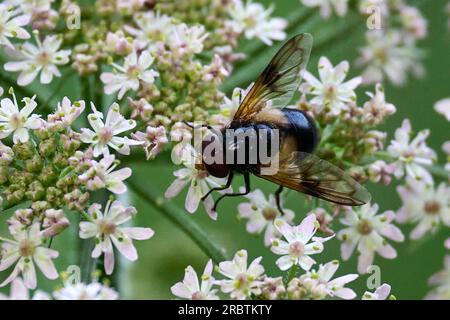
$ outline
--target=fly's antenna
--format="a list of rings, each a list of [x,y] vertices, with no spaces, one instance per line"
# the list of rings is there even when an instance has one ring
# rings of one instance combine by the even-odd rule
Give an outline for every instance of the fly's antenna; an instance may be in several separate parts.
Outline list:
[[[183,121],[184,124],[190,128],[195,130],[196,129],[203,128],[205,127],[210,130],[214,130],[212,126],[203,124],[198,126],[194,126],[193,124],[186,121]]]

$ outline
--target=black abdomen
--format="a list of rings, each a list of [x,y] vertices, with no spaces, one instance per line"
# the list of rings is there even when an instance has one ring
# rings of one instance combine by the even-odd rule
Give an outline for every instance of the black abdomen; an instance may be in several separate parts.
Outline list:
[[[284,129],[285,133],[295,137],[297,142],[297,150],[303,152],[312,153],[317,145],[319,141],[319,136],[314,120],[301,110],[286,108],[281,110],[284,114],[290,125]]]

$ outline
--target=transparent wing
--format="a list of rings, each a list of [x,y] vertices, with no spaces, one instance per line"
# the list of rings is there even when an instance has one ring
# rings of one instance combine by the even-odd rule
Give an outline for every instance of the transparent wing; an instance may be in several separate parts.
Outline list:
[[[259,175],[260,177],[300,192],[332,202],[342,205],[353,206],[363,205],[371,200],[371,195],[366,189],[341,169],[330,163],[311,154],[299,152],[294,152],[279,160],[279,171],[274,175]]]
[[[254,117],[254,115],[267,106],[270,100],[270,106],[278,108],[285,107],[299,87],[302,78],[301,74],[308,62],[312,46],[313,40],[311,34],[303,33],[292,38],[284,44],[258,78],[253,86],[240,105],[234,117],[235,120],[247,121]]]

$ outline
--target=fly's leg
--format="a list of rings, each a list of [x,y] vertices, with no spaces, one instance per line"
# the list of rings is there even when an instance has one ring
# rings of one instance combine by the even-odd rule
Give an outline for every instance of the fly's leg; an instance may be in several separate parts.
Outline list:
[[[216,211],[218,204],[223,198],[228,197],[244,196],[250,193],[250,175],[249,173],[245,173],[244,175],[245,191],[241,193],[234,193],[224,194],[219,197],[214,204],[213,211]]]
[[[283,187],[281,184],[275,192],[275,198],[277,207],[280,212],[284,217],[285,214],[281,206],[281,193],[283,189]]]
[[[220,191],[228,189],[231,185],[234,175],[234,173],[232,172],[229,173],[228,179],[225,185],[226,186],[217,187],[210,189],[201,199],[201,201],[205,201],[205,200],[212,192],[216,191]]]

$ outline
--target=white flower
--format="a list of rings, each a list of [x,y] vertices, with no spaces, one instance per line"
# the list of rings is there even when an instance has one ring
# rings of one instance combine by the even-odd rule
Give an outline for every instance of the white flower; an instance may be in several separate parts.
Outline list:
[[[382,123],[386,118],[396,112],[396,107],[392,104],[386,102],[384,90],[381,84],[377,84],[375,95],[367,91],[367,95],[372,98],[363,105],[363,118],[365,122],[374,125],[378,125]]]
[[[70,284],[66,283],[64,287],[55,291],[53,294],[56,300],[118,300],[118,293],[113,289],[96,282],[88,284],[80,283]]]
[[[15,95],[13,95],[14,103],[10,98],[5,98],[0,101],[0,139],[4,139],[13,133],[13,141],[15,144],[21,142],[23,143],[28,141],[29,137],[28,129],[36,129],[40,128],[43,122],[39,115],[31,114],[36,107],[35,96],[31,98],[25,98],[21,101],[24,103],[24,107],[20,111]]]
[[[133,244],[132,240],[145,240],[150,238],[155,234],[153,230],[149,228],[133,227],[122,227],[120,226],[131,219],[136,213],[135,207],[124,207],[121,202],[115,200],[112,204],[109,200],[103,213],[100,205],[96,203],[90,206],[88,212],[90,221],[84,221],[80,222],[80,230],[79,234],[80,238],[84,239],[96,237],[96,245],[92,253],[92,258],[98,258],[101,254],[105,254],[105,270],[108,275],[113,273],[114,265],[114,258],[113,245],[118,249],[121,254],[125,256],[128,260],[133,261],[137,260],[138,256],[136,249]]]
[[[446,255],[444,259],[444,268],[440,271],[431,276],[428,281],[428,285],[436,287],[426,295],[425,299],[430,300],[450,300],[450,255]]]
[[[447,238],[444,242],[444,246],[446,249],[450,249],[450,238]]]
[[[146,13],[141,12],[134,15],[133,21],[137,24],[138,28],[136,28],[129,26],[125,26],[125,30],[133,36],[135,37],[139,48],[143,48],[154,45],[154,43],[168,40],[169,35],[172,30],[173,25],[171,21],[171,17],[166,15],[162,15],[158,12],[152,11],[154,10],[150,10],[145,12]]]
[[[5,294],[0,293],[0,300],[30,300],[30,294],[28,289],[25,285],[23,280],[20,278],[16,278],[11,284],[10,294],[9,296],[3,295]],[[37,290],[34,294],[32,298],[32,300],[50,300],[50,296],[46,293],[40,290]]]
[[[119,134],[132,129],[136,126],[136,122],[133,120],[126,120],[120,113],[120,108],[118,104],[114,103],[111,105],[107,114],[105,122],[103,122],[103,114],[96,110],[95,106],[91,102],[92,113],[88,115],[88,120],[94,131],[86,128],[82,128],[80,138],[82,142],[91,144],[94,148],[94,156],[97,157],[101,154],[108,155],[109,153],[109,147],[124,155],[129,155],[130,151],[130,146],[143,144],[141,142],[124,137],[118,137]]]
[[[207,82],[211,82],[216,84],[219,85],[225,77],[229,76],[229,74],[228,70],[224,67],[224,62],[220,56],[216,54],[215,53],[212,61],[210,65],[206,65],[201,72],[203,74],[202,79],[203,81]]]
[[[241,0],[234,2],[229,11],[229,14],[232,19],[232,26],[236,33],[244,33],[247,39],[251,39],[256,37],[268,45],[272,45],[272,40],[282,40],[286,38],[286,34],[283,30],[287,27],[287,21],[280,18],[269,18],[274,8],[265,9],[262,4],[248,1],[244,4]]]
[[[318,66],[320,80],[319,80],[306,70],[303,77],[305,81],[300,90],[306,94],[314,95],[315,97],[309,101],[317,110],[318,113],[322,110],[335,116],[340,114],[342,110],[346,109],[347,105],[357,99],[354,90],[361,82],[361,77],[356,77],[345,82],[344,81],[349,69],[349,62],[343,61],[334,68],[326,57],[321,57]]]
[[[353,281],[358,278],[358,274],[350,274],[339,277],[332,280],[331,279],[336,272],[339,266],[339,261],[335,260],[320,265],[318,271],[313,270],[308,272],[300,277],[300,282],[305,283],[312,296],[313,299],[324,299],[327,297],[336,297],[348,300],[356,298],[356,293],[352,290],[345,287],[346,284]]]
[[[88,190],[95,190],[105,188],[116,194],[121,194],[126,193],[127,189],[123,181],[131,176],[132,172],[130,168],[124,168],[114,171],[113,171],[119,163],[116,163],[114,155],[107,155],[98,162],[94,160],[91,161],[91,166],[86,172],[79,176],[80,181],[85,184]]]
[[[264,268],[260,263],[262,257],[259,257],[253,260],[249,266],[247,266],[247,250],[240,250],[235,255],[232,261],[227,261],[219,263],[219,272],[227,278],[226,280],[220,280],[216,282],[221,286],[222,292],[229,293],[231,298],[241,300],[246,298],[253,294],[257,295],[261,294],[262,277],[264,273]]]
[[[274,278],[265,276],[263,282],[261,286],[261,297],[264,299],[272,300],[276,300],[281,299],[284,295],[286,291],[285,285],[284,285],[282,277],[278,277]]]
[[[76,101],[72,103],[67,97],[64,97],[62,102],[58,102],[57,108],[54,113],[48,115],[48,122],[47,122],[50,127],[55,126],[61,126],[65,128],[70,127],[71,125],[79,116],[85,109],[85,101]]]
[[[360,49],[360,56],[356,62],[359,67],[365,67],[362,77],[365,84],[371,83],[382,82],[385,74],[392,83],[396,85],[401,85],[405,83],[407,79],[407,73],[411,71],[418,76],[423,75],[424,71],[419,59],[422,54],[415,46],[414,41],[409,41],[405,40],[400,32],[396,30],[385,32],[378,30],[371,30],[366,33],[366,46]]]
[[[106,45],[109,52],[117,54],[122,56],[125,55],[129,54],[132,50],[132,44],[128,37],[126,37],[123,31],[119,29],[119,30],[113,33],[114,32],[108,32],[105,39]]]
[[[201,285],[199,281],[197,274],[193,268],[189,265],[185,270],[185,275],[183,281],[177,283],[171,287],[171,292],[176,296],[184,299],[195,300],[217,300],[220,298],[216,295],[217,289],[212,289],[213,284],[214,286],[215,280],[212,276],[213,266],[212,260],[209,260],[207,264],[201,277]]]
[[[40,72],[40,83],[47,84],[51,82],[54,76],[59,77],[62,75],[56,66],[60,65],[64,65],[68,63],[71,50],[59,50],[62,43],[62,36],[50,35],[45,37],[44,41],[42,43],[36,35],[37,46],[29,42],[19,46],[15,52],[14,57],[21,61],[7,62],[4,66],[5,70],[13,72],[20,72],[17,82],[19,86],[25,86],[31,83],[38,75]]]
[[[186,167],[173,172],[176,179],[165,192],[165,198],[172,198],[179,194],[186,185],[189,185],[189,189],[185,201],[185,208],[190,213],[194,213],[197,209],[201,199],[212,187],[219,187],[225,184],[226,179],[216,178],[209,175],[207,171],[198,166],[197,162],[197,158],[201,156],[196,151],[190,144],[181,143],[175,147],[182,148],[182,153],[180,157],[180,163]],[[210,217],[215,220],[217,219],[217,212],[213,211],[213,199],[211,195],[205,199],[204,203],[205,209]]]
[[[381,182],[385,185],[389,185],[391,182],[392,178],[391,176],[395,170],[395,165],[391,164],[387,164],[384,160],[378,160],[373,163],[369,165],[368,171],[369,177],[371,181],[377,183]]]
[[[122,99],[126,92],[130,90],[135,91],[139,90],[140,82],[151,84],[155,82],[155,77],[159,76],[159,73],[152,69],[149,69],[152,64],[154,59],[148,51],[143,51],[138,58],[137,53],[134,49],[125,59],[123,67],[113,62],[114,72],[103,72],[100,77],[102,82],[105,84],[105,94],[112,94],[118,91],[118,99]]]
[[[197,54],[203,51],[203,43],[208,36],[203,25],[198,25],[190,27],[183,23],[184,24],[179,24],[172,27],[172,31],[168,41],[168,45],[175,56],[179,56]]]
[[[64,211],[61,209],[55,209],[51,208],[44,211],[44,218],[42,222],[42,228],[43,228],[42,232],[44,236],[48,237],[52,237],[57,235],[69,226],[70,222],[69,221],[64,214]]]
[[[17,10],[13,10],[14,8],[5,4],[0,4],[0,45],[4,45],[12,49],[15,48],[14,47],[8,38],[28,39],[30,37],[29,33],[22,27],[27,25],[30,21],[31,16],[26,14],[19,14]]]
[[[250,201],[250,202],[239,204],[238,209],[239,213],[239,217],[248,219],[246,226],[248,232],[254,234],[259,234],[265,230],[264,235],[264,242],[266,246],[271,245],[272,241],[280,235],[274,226],[273,221],[277,218],[281,219],[288,223],[291,223],[295,215],[293,211],[288,209],[283,209],[284,215],[280,213],[277,207],[274,195],[270,195],[268,201],[261,190],[258,189],[246,196]]]
[[[3,239],[1,250],[0,271],[4,271],[17,262],[15,267],[10,275],[0,285],[2,287],[9,283],[22,274],[26,288],[33,289],[36,287],[36,278],[35,263],[45,276],[49,279],[55,279],[59,277],[52,260],[58,257],[59,253],[56,251],[43,246],[42,240],[43,236],[38,223],[35,223],[27,229],[17,230],[13,235],[15,240]]]
[[[147,126],[146,133],[138,131],[131,136],[138,141],[144,141],[143,147],[146,154],[146,160],[153,159],[163,150],[164,146],[168,144],[168,138],[166,132],[165,126],[151,127],[153,126]]]
[[[410,177],[417,180],[422,180],[428,183],[432,183],[432,176],[424,167],[432,164],[436,157],[436,152],[426,145],[426,140],[429,135],[429,130],[421,130],[411,141],[411,135],[412,131],[409,119],[403,119],[402,126],[395,131],[395,139],[391,141],[391,142],[387,149],[390,155],[396,159],[394,163],[396,167],[394,174],[397,178],[402,178],[405,174]]]
[[[46,11],[50,9],[51,9],[51,5],[54,0],[5,0],[5,3],[9,4],[13,6],[19,6],[21,10],[25,13],[30,15],[35,11]]]
[[[125,15],[129,15],[143,8],[146,3],[146,0],[117,0],[116,2],[115,0],[117,10],[122,14]]]
[[[404,237],[399,228],[392,224],[396,214],[392,211],[388,211],[377,215],[378,209],[378,205],[369,203],[354,210],[350,209],[346,212],[344,218],[340,219],[340,222],[347,227],[338,232],[337,237],[342,241],[341,248],[341,255],[344,260],[348,260],[356,248],[359,254],[358,259],[358,273],[366,273],[368,269],[373,263],[374,256],[376,252],[386,259],[394,259],[397,255],[396,251],[383,237],[399,242],[403,241]]]
[[[134,119],[135,118],[141,118],[141,120],[146,121],[150,120],[152,114],[154,110],[154,108],[146,99],[142,98],[138,100],[134,100],[129,97],[128,98],[128,104],[131,108],[132,110],[131,115],[130,117]]]
[[[188,142],[192,139],[192,129],[188,127],[185,123],[181,122],[177,122],[171,127],[170,134],[170,140],[173,142],[179,142],[183,141],[187,143]]]
[[[322,17],[327,18],[331,17],[332,11],[333,9],[340,16],[345,16],[347,12],[348,8],[348,1],[350,0],[301,0],[301,1],[305,6],[312,7],[320,7],[320,12]]]
[[[449,121],[450,121],[450,98],[445,98],[447,99],[443,99],[437,102],[436,103],[434,106],[435,111],[441,114]]]
[[[417,223],[417,225],[412,231],[410,235],[411,239],[420,239],[427,231],[435,232],[442,223],[450,227],[450,189],[445,183],[441,183],[436,189],[433,185],[418,182],[410,179],[405,186],[399,186],[397,190],[401,199],[403,204],[397,214],[397,221],[402,223],[409,222]]]
[[[283,255],[276,262],[277,266],[283,271],[287,270],[296,265],[298,265],[305,270],[309,270],[316,261],[309,256],[311,255],[320,253],[324,250],[323,242],[327,241],[333,237],[326,238],[314,237],[318,224],[315,214],[310,214],[297,226],[292,226],[280,219],[276,219],[274,223],[275,228],[282,234],[286,241],[277,239],[275,239],[272,243],[271,251],[278,255]]]
[[[365,292],[362,297],[362,300],[378,300],[395,299],[393,295],[389,295],[391,290],[391,286],[387,284],[383,284],[377,288],[373,293],[368,291]]]
[[[405,30],[412,36],[418,39],[424,39],[427,35],[427,21],[422,14],[417,8],[412,6],[405,5],[400,8],[399,12],[400,14],[400,18]]]
[[[7,166],[13,161],[14,157],[14,153],[12,149],[8,146],[4,145],[0,140],[0,166]]]

